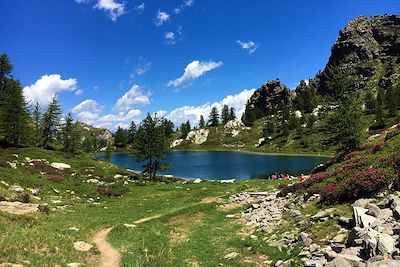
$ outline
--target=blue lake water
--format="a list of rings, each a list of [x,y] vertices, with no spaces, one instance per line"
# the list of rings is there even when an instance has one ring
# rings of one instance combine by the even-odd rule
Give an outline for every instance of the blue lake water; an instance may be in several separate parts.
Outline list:
[[[171,165],[170,169],[158,172],[159,174],[170,175],[192,179],[198,178],[207,179],[248,179],[265,177],[265,174],[277,172],[278,173],[284,172],[293,175],[297,175],[301,173],[307,173],[319,164],[328,160],[330,158],[319,156],[269,155],[233,152],[201,151],[175,151],[167,154],[161,163]],[[119,166],[141,172],[143,163],[136,160],[135,157],[127,153],[115,153],[110,156],[110,162]],[[105,160],[105,155],[101,154],[97,157]]]

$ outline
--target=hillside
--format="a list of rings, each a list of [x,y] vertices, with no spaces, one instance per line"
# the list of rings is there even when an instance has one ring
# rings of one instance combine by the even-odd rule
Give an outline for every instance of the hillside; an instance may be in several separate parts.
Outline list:
[[[171,142],[172,146],[176,149],[203,149],[224,150],[229,149],[261,152],[294,153],[310,153],[331,154],[336,148],[336,144],[330,141],[329,122],[329,115],[334,113],[338,105],[334,92],[328,88],[328,83],[332,76],[335,69],[344,70],[353,83],[352,89],[358,92],[358,97],[363,105],[362,124],[363,138],[373,135],[388,126],[399,122],[400,96],[400,15],[385,15],[368,18],[362,16],[349,23],[340,33],[332,48],[330,58],[324,69],[313,78],[308,81],[300,81],[294,92],[278,80],[270,80],[257,89],[247,102],[246,109],[241,120],[246,126],[239,122],[232,122],[228,126],[207,127],[208,136],[199,142],[193,140],[175,141],[181,138],[179,133],[175,134]],[[230,125],[240,125],[235,128]]]

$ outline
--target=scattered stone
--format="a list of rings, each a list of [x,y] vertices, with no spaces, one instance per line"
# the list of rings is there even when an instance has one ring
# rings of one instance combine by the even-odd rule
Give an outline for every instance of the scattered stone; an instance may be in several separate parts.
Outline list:
[[[170,148],[174,148],[180,145],[184,140],[185,139],[177,139],[175,140],[170,144]]]
[[[17,169],[17,163],[9,162],[7,160],[7,162],[11,168],[16,169]]]
[[[312,220],[317,221],[325,218],[330,216],[335,210],[334,208],[330,208],[325,210],[320,211],[311,217]]]
[[[91,183],[95,184],[99,183],[99,180],[95,179],[90,179],[86,180],[87,183]]]
[[[68,169],[72,168],[71,167],[70,165],[64,163],[60,163],[55,162],[51,163],[51,167],[61,170]]]
[[[202,182],[203,181],[199,178],[196,179],[192,182],[195,183],[197,184]]]
[[[36,212],[38,211],[39,204],[35,204],[16,202],[0,201],[0,211],[7,212],[13,214],[20,215]]]
[[[113,176],[115,177],[113,178],[118,180],[127,178],[128,177],[120,174],[116,174]]]
[[[238,254],[237,252],[231,252],[233,253],[226,254],[224,257],[224,259],[230,260],[235,258],[239,255]]]
[[[14,185],[10,187],[10,190],[17,193],[21,193],[25,191],[21,186],[17,185]]]
[[[235,179],[231,179],[227,180],[221,180],[220,183],[234,183],[235,181]]]
[[[389,260],[384,260],[373,262],[367,264],[368,267],[399,267],[400,265],[400,260],[395,260],[391,259]]]
[[[53,189],[53,192],[57,194],[61,193],[60,192],[59,190],[55,189]]]
[[[68,262],[67,267],[79,267],[83,265],[81,263],[77,263],[73,262],[75,263],[69,263]]]
[[[298,237],[299,242],[305,246],[307,247],[311,245],[312,243],[312,239],[310,238],[309,237],[307,233],[303,232],[301,232]]]
[[[225,216],[227,217],[225,218],[235,218],[235,215],[231,214],[229,214]]]
[[[93,248],[93,245],[87,243],[82,241],[76,241],[78,242],[74,242],[73,246],[76,250],[86,252]]]
[[[125,227],[130,228],[134,228],[138,227],[134,224],[128,224],[127,223],[123,224]]]
[[[76,227],[75,226],[68,228],[69,230],[78,232],[80,230]]]

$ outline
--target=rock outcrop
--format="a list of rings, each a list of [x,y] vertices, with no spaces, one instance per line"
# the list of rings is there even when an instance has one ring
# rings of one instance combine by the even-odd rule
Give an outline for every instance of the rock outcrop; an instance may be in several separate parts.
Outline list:
[[[344,29],[340,31],[339,36],[332,48],[329,60],[324,70],[313,79],[309,83],[322,94],[330,93],[326,85],[326,81],[330,75],[329,66],[338,67],[348,69],[355,80],[357,89],[372,88],[378,86],[386,88],[394,84],[400,77],[400,70],[399,66],[400,60],[400,15],[385,15],[370,17],[361,16],[350,22]]]
[[[250,128],[245,126],[245,124],[240,120],[229,120],[224,126],[225,132],[228,134],[232,135],[232,137],[234,137],[238,135],[243,131]]]
[[[189,141],[196,144],[200,145],[207,141],[209,133],[209,129],[200,129],[198,130],[194,130],[189,132],[186,138],[186,141]]]

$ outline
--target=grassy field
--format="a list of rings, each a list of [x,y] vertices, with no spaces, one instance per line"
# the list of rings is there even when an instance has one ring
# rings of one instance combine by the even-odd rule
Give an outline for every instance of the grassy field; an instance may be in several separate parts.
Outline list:
[[[214,266],[221,263],[225,266],[256,266],[267,259],[272,261],[296,257],[290,252],[269,247],[261,238],[254,240],[249,237],[242,237],[238,234],[244,226],[234,218],[226,218],[226,214],[237,214],[245,210],[245,206],[229,205],[228,198],[231,194],[244,191],[263,191],[275,189],[282,182],[274,182],[263,180],[254,180],[225,184],[214,182],[204,182],[197,184],[183,181],[154,183],[140,181],[127,183],[113,179],[115,174],[132,175],[124,170],[105,162],[94,159],[86,155],[70,156],[59,152],[36,149],[2,149],[0,153],[0,162],[15,161],[18,169],[0,167],[0,180],[12,185],[17,184],[25,189],[29,188],[40,187],[39,199],[30,198],[32,203],[48,204],[51,210],[48,214],[40,212],[29,215],[14,215],[0,212],[0,263],[7,262],[18,263],[27,266],[65,266],[69,263],[78,262],[86,266],[96,266],[99,259],[99,253],[95,248],[87,252],[76,251],[72,244],[78,240],[94,244],[92,238],[97,231],[108,226],[115,226],[108,237],[111,244],[122,253],[122,266]],[[26,163],[25,156],[34,159],[46,159],[50,162],[63,162],[71,165],[74,171],[47,174]],[[123,192],[123,197],[109,197],[98,193],[99,185],[85,182],[96,177],[108,183],[102,186],[114,192]],[[0,196],[13,200],[19,200],[20,194],[11,192],[5,184],[0,183]],[[224,255],[234,251],[240,255],[232,260],[225,260]],[[136,221],[150,216],[150,220],[138,224]],[[135,228],[127,227],[123,224],[136,224]],[[12,154],[18,154],[18,159]]]

